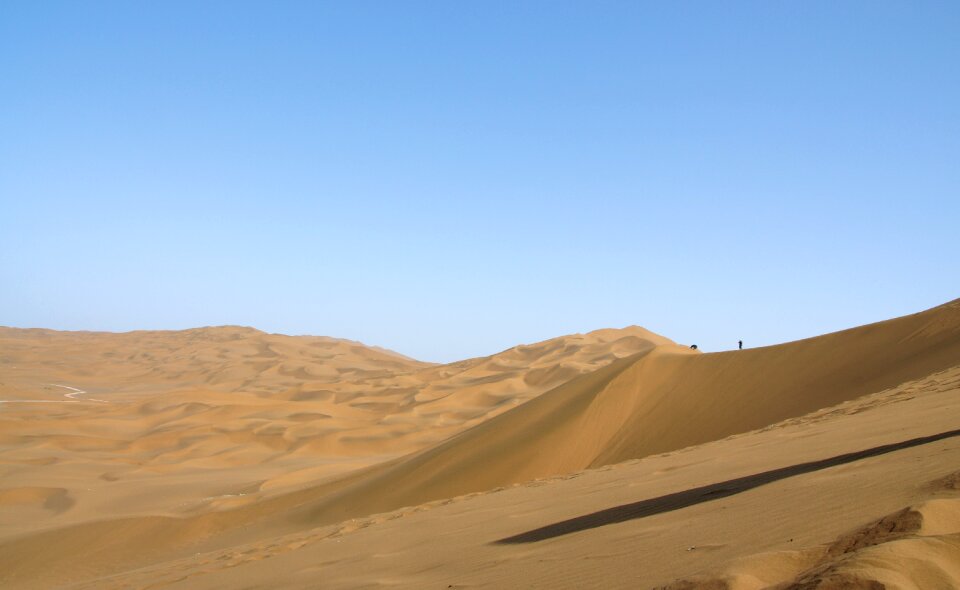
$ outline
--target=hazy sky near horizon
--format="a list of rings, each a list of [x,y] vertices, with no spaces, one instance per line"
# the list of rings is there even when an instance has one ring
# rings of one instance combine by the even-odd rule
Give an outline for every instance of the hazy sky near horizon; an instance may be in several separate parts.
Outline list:
[[[454,361],[567,333],[635,324],[708,351],[777,343],[911,313],[960,296],[960,2],[20,2],[4,0],[0,13],[0,325],[117,331],[239,324],[274,332],[339,336],[387,347],[423,360]]]

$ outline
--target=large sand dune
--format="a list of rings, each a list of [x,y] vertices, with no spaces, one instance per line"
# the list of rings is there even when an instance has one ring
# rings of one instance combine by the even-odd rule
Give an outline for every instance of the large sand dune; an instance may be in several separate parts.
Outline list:
[[[61,333],[44,330],[0,329],[0,357],[4,361],[0,384],[0,459],[6,467],[0,497],[23,498],[29,494],[18,489],[60,489],[72,503],[71,511],[42,511],[40,497],[28,506],[19,500],[0,522],[0,534],[64,526],[109,516],[146,515],[174,516],[247,504],[267,495],[399,457],[429,445],[513,407],[570,378],[667,341],[636,327],[568,336],[447,365],[423,363],[354,342],[328,338],[273,335],[247,328],[225,327],[172,332],[92,333]]]
[[[929,580],[958,559],[959,510],[949,483],[960,449],[954,436],[929,437],[960,428],[960,300],[917,314],[780,346],[703,355],[636,327],[569,336],[448,365],[433,365],[345,340],[271,335],[245,328],[108,334],[2,329],[0,342],[0,410],[0,582],[12,587],[181,585],[185,587],[445,587],[449,584],[494,587],[650,586],[758,588],[781,583],[813,588],[830,580],[893,579]],[[904,533],[838,553],[829,544],[903,508],[913,524],[890,525]],[[936,556],[923,565],[904,557],[926,551]],[[681,553],[666,540],[688,544]]]
[[[920,314],[776,347],[701,356],[669,343],[618,361],[602,369],[573,380],[441,444],[384,467],[332,496],[324,489],[310,516],[321,522],[433,500],[651,455],[715,440],[827,407],[953,366],[960,358],[960,302]]]

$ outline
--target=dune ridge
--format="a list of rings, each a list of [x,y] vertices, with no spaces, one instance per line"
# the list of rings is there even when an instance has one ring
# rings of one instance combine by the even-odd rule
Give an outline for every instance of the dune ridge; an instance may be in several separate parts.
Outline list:
[[[443,443],[385,467],[355,485],[332,496],[320,490],[318,504],[307,513],[311,522],[322,522],[386,508],[422,502],[647,456],[723,438],[833,405],[953,366],[960,358],[960,300],[925,312],[793,343],[761,349],[701,355],[676,346],[663,346],[628,358],[560,386],[503,415],[494,418]]]
[[[62,487],[63,476],[74,482],[67,492],[75,508],[65,513],[12,513],[0,522],[0,537],[24,531],[69,526],[100,515],[174,517],[240,506],[279,492],[388,461],[439,441],[518,405],[558,383],[665,340],[637,327],[566,336],[512,348],[490,356],[441,365],[412,361],[353,342],[329,338],[271,335],[250,328],[226,327],[169,332],[61,333],[45,330],[0,329],[0,399],[12,399],[0,409],[0,462],[4,477],[0,490],[9,486]],[[66,403],[18,404],[17,399],[61,402],[64,392],[82,388],[85,394]],[[82,403],[93,397],[108,403]]]
[[[89,580],[239,546],[363,520],[374,514],[410,514],[410,508],[581,474],[648,458],[678,456],[721,441],[761,464],[771,458],[750,449],[782,432],[840,423],[860,412],[897,418],[886,404],[906,404],[929,383],[947,393],[958,387],[954,369],[960,364],[960,299],[924,312],[788,344],[727,353],[701,354],[637,327],[562,337],[448,365],[429,365],[342,341],[283,337],[235,328],[176,333],[176,343],[157,343],[151,332],[137,353],[119,357],[118,345],[94,346],[99,335],[57,335],[0,332],[0,359],[17,370],[4,371],[0,393],[17,396],[48,394],[32,384],[39,379],[89,390],[111,404],[5,404],[0,413],[0,458],[9,506],[53,502],[56,508],[25,511],[0,526],[0,572],[14,588],[58,585],[77,575]],[[956,411],[942,392],[938,417],[945,425]],[[114,375],[131,389],[110,391],[96,381]],[[66,473],[80,486],[56,485]],[[150,538],[146,553],[138,539]],[[716,577],[703,584],[728,583]]]

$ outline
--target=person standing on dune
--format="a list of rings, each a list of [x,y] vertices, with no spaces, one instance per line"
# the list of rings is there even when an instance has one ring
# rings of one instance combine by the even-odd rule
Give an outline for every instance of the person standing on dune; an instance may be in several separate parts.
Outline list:
[[[743,348],[743,344],[742,340],[740,340],[738,341],[739,349],[742,350]]]

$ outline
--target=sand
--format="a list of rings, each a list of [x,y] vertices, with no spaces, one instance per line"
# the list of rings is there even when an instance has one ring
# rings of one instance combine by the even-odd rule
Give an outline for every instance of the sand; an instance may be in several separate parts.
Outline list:
[[[567,336],[449,365],[421,363],[389,351],[333,338],[291,337],[232,327],[119,334],[0,329],[0,494],[0,583],[5,588],[373,588],[524,587],[737,588],[951,588],[960,582],[960,300],[925,312],[793,343],[751,350],[703,355],[637,327]]]

